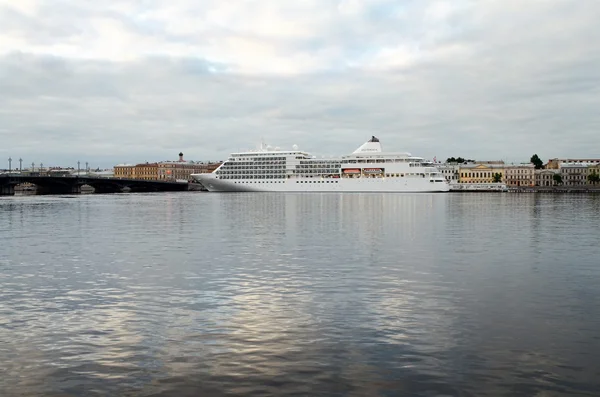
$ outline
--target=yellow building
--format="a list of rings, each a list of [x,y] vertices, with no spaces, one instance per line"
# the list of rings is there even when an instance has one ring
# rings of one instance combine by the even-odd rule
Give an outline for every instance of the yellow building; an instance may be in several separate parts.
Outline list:
[[[588,176],[594,174],[595,174],[600,176],[600,164],[595,165],[591,166],[590,166],[588,170]],[[592,184],[596,184],[598,183],[590,182],[588,179],[588,183]]]
[[[151,180],[158,180],[158,163],[144,163],[135,165],[134,174],[134,179]]]
[[[134,179],[135,171],[135,167],[134,165],[126,164],[120,164],[115,166],[114,167],[114,177],[117,178]]]
[[[459,170],[459,183],[477,184],[478,183],[494,183],[494,174],[500,174],[500,182],[505,182],[505,178],[504,165],[496,163],[492,164],[476,164],[468,164],[460,165]]]
[[[158,167],[156,163],[144,163],[135,165],[125,164],[121,164],[114,166],[114,178],[133,179],[154,180],[158,180]]]
[[[135,165],[125,164],[121,164],[114,167],[114,177],[117,178],[170,181],[190,181],[190,174],[207,173],[211,173],[222,163],[214,162],[201,162],[187,161],[183,159],[183,153],[179,153],[179,161],[166,161],[154,163],[142,163]]]
[[[187,161],[183,159],[183,153],[179,153],[179,161],[167,161],[158,163],[158,180],[171,180],[188,181],[191,179],[190,174],[211,173],[222,163],[211,162]]]

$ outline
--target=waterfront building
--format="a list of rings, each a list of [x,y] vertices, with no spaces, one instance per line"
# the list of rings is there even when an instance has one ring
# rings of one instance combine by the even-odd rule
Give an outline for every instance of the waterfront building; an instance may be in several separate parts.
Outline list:
[[[550,187],[555,185],[554,176],[555,174],[560,173],[559,170],[551,169],[539,169],[535,171],[535,186]]]
[[[457,163],[444,163],[442,164],[437,164],[438,169],[449,183],[458,183],[459,177],[459,171],[460,165]]]
[[[134,165],[126,164],[121,164],[114,167],[114,177],[117,178],[132,179],[155,180],[157,179],[157,167],[158,169],[157,163],[142,163]]]
[[[189,175],[193,174],[210,173],[214,171],[221,163],[217,162],[210,162],[188,161],[183,159],[183,153],[179,153],[179,159],[176,161],[166,161],[150,163],[142,163],[134,165],[128,164],[120,164],[114,167],[114,177],[119,178],[170,181],[188,181],[192,179]]]
[[[563,185],[568,186],[574,186],[583,185],[589,183],[587,178],[590,164],[582,163],[562,163],[559,168],[563,183]]]
[[[504,168],[505,182],[509,187],[528,186],[534,186],[536,181],[535,180],[535,166],[529,162],[524,164],[512,165],[506,165]]]
[[[187,181],[192,180],[191,175],[194,174],[211,173],[219,167],[222,164],[218,162],[210,162],[186,161],[183,157],[183,153],[179,152],[179,161],[164,161],[158,163],[158,171],[157,178],[158,180],[173,181]]]
[[[158,163],[141,163],[136,165],[134,169],[134,178],[144,180],[158,180]]]
[[[549,160],[545,167],[547,169],[560,169],[561,164],[581,164],[600,165],[600,159],[572,159],[564,158],[562,159],[556,158]]]
[[[481,162],[459,165],[459,178],[458,182],[462,184],[465,183],[471,184],[484,183],[494,183],[494,174],[500,174],[501,178],[500,182],[505,182],[504,163],[500,161],[496,162]]]
[[[115,166],[114,167],[114,177],[117,178],[129,179],[133,179],[135,174],[135,165],[129,164],[120,164]]]
[[[595,173],[595,174],[600,175],[600,164],[596,164],[598,165],[593,165],[588,167],[588,175]]]

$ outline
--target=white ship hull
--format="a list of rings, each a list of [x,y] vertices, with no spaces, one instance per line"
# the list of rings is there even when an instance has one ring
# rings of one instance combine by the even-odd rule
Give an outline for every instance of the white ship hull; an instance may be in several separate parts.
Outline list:
[[[405,152],[397,153],[383,152],[379,139],[373,136],[351,154],[337,158],[317,158],[295,148],[290,151],[262,147],[257,151],[247,151],[232,153],[229,158],[211,174],[196,174],[190,175],[210,192],[408,192],[449,192],[449,184],[433,163],[426,162]]]
[[[399,193],[436,192],[449,192],[449,184],[445,182],[432,182],[427,178],[291,178],[284,180],[231,180],[217,179],[215,173],[209,174],[196,174],[192,176],[208,190],[212,192],[395,192]]]

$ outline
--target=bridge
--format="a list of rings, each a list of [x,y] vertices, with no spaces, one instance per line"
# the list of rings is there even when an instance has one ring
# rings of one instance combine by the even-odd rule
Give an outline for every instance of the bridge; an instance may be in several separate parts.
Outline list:
[[[124,191],[137,192],[151,192],[184,191],[188,190],[188,182],[174,182],[132,179],[128,179],[82,176],[73,175],[61,176],[42,176],[15,174],[0,174],[0,195],[14,195],[15,191],[15,186],[25,183],[29,183],[34,184],[37,188],[37,194],[77,194],[81,193],[81,187],[87,185],[93,187],[95,193],[119,193]]]

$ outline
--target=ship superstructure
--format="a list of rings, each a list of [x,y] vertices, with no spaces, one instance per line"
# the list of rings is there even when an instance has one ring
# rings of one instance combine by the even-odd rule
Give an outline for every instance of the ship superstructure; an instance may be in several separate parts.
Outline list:
[[[299,150],[295,145],[292,151],[262,146],[257,150],[232,153],[226,161],[211,174],[193,174],[192,177],[210,191],[264,191],[317,192],[445,192],[449,190],[449,185],[434,164],[413,156],[409,153],[384,153],[379,139],[373,136],[351,154],[337,158],[317,158],[304,151]]]

